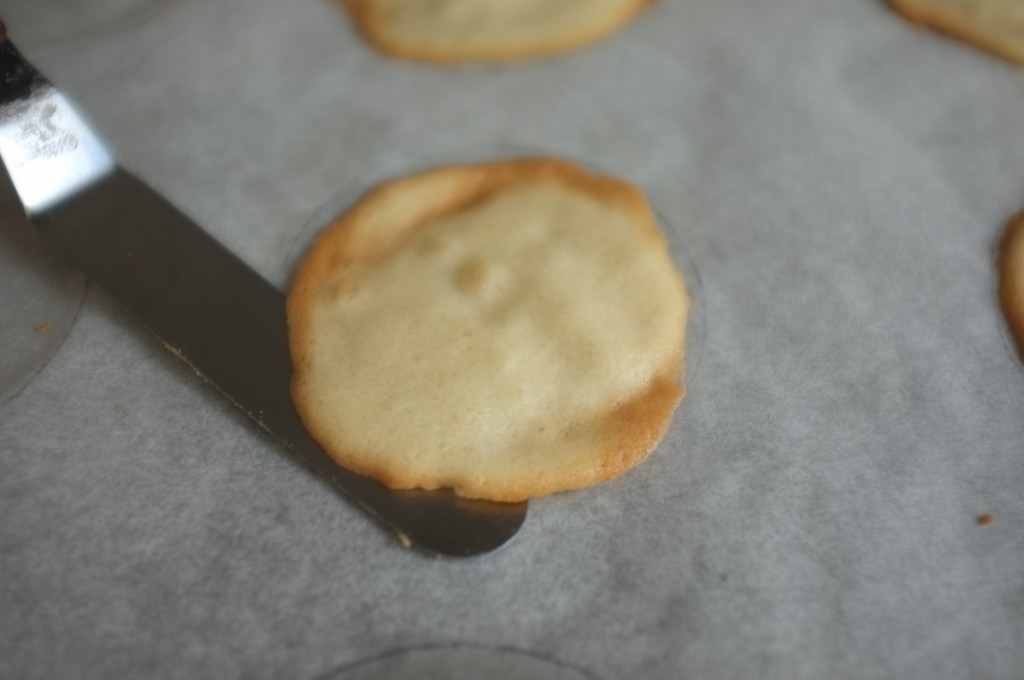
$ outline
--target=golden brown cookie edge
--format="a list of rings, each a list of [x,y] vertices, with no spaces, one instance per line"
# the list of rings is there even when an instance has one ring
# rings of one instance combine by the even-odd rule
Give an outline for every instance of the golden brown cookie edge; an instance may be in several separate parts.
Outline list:
[[[1000,252],[998,264],[999,276],[999,298],[1008,325],[1016,343],[1020,358],[1024,362],[1024,213],[1019,213],[1008,221],[1000,246]]]
[[[911,23],[929,28],[948,37],[995,55],[1018,65],[1024,65],[1024,43],[1016,46],[1012,40],[1005,40],[989,31],[976,27],[968,21],[958,20],[946,12],[932,6],[925,0],[887,0],[889,5]]]

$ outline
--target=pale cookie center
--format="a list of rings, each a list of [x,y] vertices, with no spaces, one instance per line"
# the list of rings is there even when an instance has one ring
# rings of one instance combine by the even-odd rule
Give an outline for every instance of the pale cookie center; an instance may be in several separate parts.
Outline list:
[[[540,184],[509,189],[475,207],[426,227],[399,251],[360,277],[357,286],[341,285],[347,296],[341,305],[330,294],[319,297],[311,335],[316,346],[310,379],[333,406],[334,419],[327,427],[358,448],[407,452],[412,458],[445,468],[447,457],[478,461],[515,451],[527,457],[551,450],[544,442],[644,389],[681,347],[686,305],[680,305],[681,285],[662,243],[636,225],[634,216],[622,208],[574,191]]]

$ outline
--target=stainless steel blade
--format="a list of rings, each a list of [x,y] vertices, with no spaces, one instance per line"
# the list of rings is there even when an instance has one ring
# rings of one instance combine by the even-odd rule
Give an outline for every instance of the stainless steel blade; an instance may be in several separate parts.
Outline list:
[[[515,534],[525,519],[526,504],[501,504],[460,499],[447,492],[393,492],[375,482],[337,466],[308,435],[292,405],[289,392],[291,372],[284,295],[136,177],[114,165],[104,166],[101,154],[90,154],[81,162],[83,145],[66,144],[50,150],[46,167],[60,167],[61,159],[78,155],[77,171],[52,175],[38,171],[17,135],[42,115],[57,129],[52,133],[82,139],[82,130],[99,143],[63,97],[46,95],[45,101],[58,110],[15,106],[49,85],[6,40],[0,47],[0,153],[38,229],[160,339],[164,345],[292,451],[303,462],[398,535],[403,544],[448,556],[470,556],[496,549]],[[75,121],[71,128],[60,127],[59,122]]]

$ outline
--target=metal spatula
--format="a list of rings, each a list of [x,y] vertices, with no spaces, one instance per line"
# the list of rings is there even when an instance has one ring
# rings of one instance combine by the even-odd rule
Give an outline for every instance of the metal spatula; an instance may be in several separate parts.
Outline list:
[[[306,464],[397,535],[403,544],[443,555],[468,556],[493,550],[512,538],[525,519],[526,504],[499,504],[459,499],[447,492],[395,492],[335,464],[305,432],[289,397],[290,368],[284,295],[212,238],[147,185],[117,165],[101,141],[50,82],[35,70],[6,38],[6,31],[0,22],[0,155],[24,208],[38,229],[178,356]]]

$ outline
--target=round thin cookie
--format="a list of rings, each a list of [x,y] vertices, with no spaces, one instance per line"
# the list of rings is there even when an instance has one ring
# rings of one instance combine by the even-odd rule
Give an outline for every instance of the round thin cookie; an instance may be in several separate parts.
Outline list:
[[[582,47],[605,38],[630,21],[654,0],[339,0],[350,12],[360,32],[381,51],[394,56],[435,63],[496,62],[510,61],[558,53]]]
[[[998,265],[1000,276],[999,294],[1001,303],[1010,328],[1016,340],[1021,359],[1024,360],[1024,212],[1014,217],[1009,223],[1001,245],[1001,251]]]
[[[304,425],[338,463],[396,488],[449,488],[464,496],[510,502],[586,486],[616,477],[642,461],[662,438],[682,393],[683,343],[689,299],[649,205],[639,190],[617,179],[596,175],[561,160],[537,158],[430,170],[376,187],[322,234],[302,262],[288,297],[289,334],[294,368],[292,396]]]
[[[1024,0],[889,0],[891,5],[913,23],[921,24],[1020,64],[1024,64]]]

